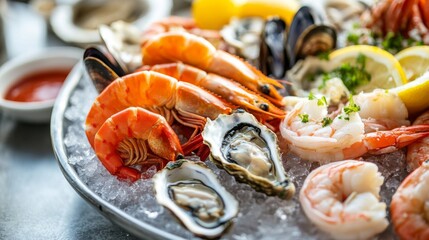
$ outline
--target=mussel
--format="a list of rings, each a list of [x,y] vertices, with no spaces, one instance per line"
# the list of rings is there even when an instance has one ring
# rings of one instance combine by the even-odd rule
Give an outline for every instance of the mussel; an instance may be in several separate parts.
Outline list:
[[[99,26],[99,33],[102,40],[104,44],[108,50],[113,56],[124,71],[128,73],[132,72],[141,66],[141,61],[142,57],[140,43],[140,37],[141,31],[131,24],[127,23],[123,21],[115,21],[110,26],[104,25]]]
[[[95,47],[90,47],[85,50],[83,58],[84,63],[86,71],[91,79],[93,84],[98,92],[102,92],[111,82],[120,77],[126,74],[126,73],[119,64],[116,60],[105,48],[101,46]]]
[[[268,19],[265,24],[264,29],[262,33],[259,60],[260,64],[260,69],[265,75],[269,75],[277,79],[281,79],[284,77],[285,73],[289,66],[289,61],[288,56],[286,50],[287,30],[287,26],[284,20],[275,16],[274,18]]]
[[[287,50],[289,57],[289,66],[291,67],[299,60],[311,55],[316,55],[323,52],[326,52],[336,47],[337,35],[334,28],[325,24],[325,20],[311,8],[303,5],[295,15],[290,27],[287,42]]]

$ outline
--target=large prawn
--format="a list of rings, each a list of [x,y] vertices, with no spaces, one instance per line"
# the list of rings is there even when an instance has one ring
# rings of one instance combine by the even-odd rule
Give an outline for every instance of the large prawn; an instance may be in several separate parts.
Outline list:
[[[305,180],[299,196],[301,205],[307,217],[318,227],[322,230],[328,233],[335,239],[368,239],[381,232],[388,227],[388,222],[386,216],[386,204],[380,201],[379,191],[384,179],[375,164],[367,162],[350,160],[345,160],[324,165],[312,171]]]
[[[219,31],[198,28],[195,22],[192,18],[188,18],[176,16],[169,16],[171,17],[164,18],[149,25],[142,34],[141,43],[142,45],[158,34],[173,31],[178,32],[182,31],[183,32],[188,32],[195,35],[205,38],[207,40],[215,46],[220,46],[222,42],[222,38]]]
[[[141,172],[131,166],[138,164],[143,165],[157,165],[159,169],[164,167],[166,161],[174,161],[183,154],[179,140],[177,136],[164,117],[139,107],[129,107],[115,114],[106,120],[97,132],[94,139],[94,149],[98,158],[110,173],[121,179],[127,179],[135,181],[141,178]]]
[[[208,72],[214,73],[220,75],[238,82],[249,89],[262,95],[277,105],[282,105],[281,101],[282,97],[275,87],[283,88],[282,84],[266,76],[249,64],[234,56],[221,50],[216,50],[216,48],[205,39],[185,32],[171,32],[169,33],[159,34],[154,37],[143,45],[142,49],[143,61],[143,65],[151,65],[174,62],[182,62],[193,66]]]
[[[429,239],[429,161],[426,161],[406,178],[401,184],[393,196],[390,208],[392,221],[396,232],[400,237],[400,238],[405,240],[412,239]]]
[[[408,146],[407,153],[407,162],[410,169],[414,170],[420,166],[425,161],[429,159],[429,137],[425,137]],[[428,110],[417,118],[414,122],[413,125],[425,124],[429,124],[429,110]]]
[[[395,151],[429,135],[429,125],[418,125],[407,127],[401,127],[386,131],[378,131],[365,134],[363,122],[358,113],[359,107],[352,101],[336,116],[329,117],[326,104],[320,99],[306,99],[297,103],[293,109],[287,113],[280,127],[281,135],[289,144],[290,150],[304,159],[313,161],[326,162],[357,158],[367,153],[374,154],[381,154]]]
[[[127,75],[112,82],[95,100],[86,118],[86,135],[91,145],[94,146],[94,137],[101,126],[109,117],[118,112],[132,106],[141,107],[164,116],[170,125],[175,120],[184,125],[195,129],[191,137],[195,136],[204,127],[207,117],[213,119],[217,117],[220,113],[227,114],[232,112],[232,106],[206,91],[194,85],[184,82],[179,82],[175,79],[166,75],[149,71],[143,71]],[[191,150],[184,150],[186,155]]]
[[[216,74],[209,73],[194,67],[181,63],[169,63],[167,64],[161,64],[153,66],[145,66],[140,70],[150,70],[165,74],[175,78],[180,81],[184,81],[193,84],[209,91],[221,97],[227,101],[235,105],[243,108],[255,115],[260,120],[264,121],[275,119],[283,119],[286,112],[273,105],[270,101],[243,87],[238,83],[223,77]]]

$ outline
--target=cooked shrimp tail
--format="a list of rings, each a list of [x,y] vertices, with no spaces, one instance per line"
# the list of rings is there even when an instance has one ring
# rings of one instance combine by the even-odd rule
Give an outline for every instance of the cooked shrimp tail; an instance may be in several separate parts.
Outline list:
[[[402,127],[398,128],[388,131],[381,131],[365,134],[365,138],[364,140],[369,152],[372,151],[372,153],[384,153],[388,152],[395,151],[417,141],[418,140],[427,136],[429,136],[429,125],[414,125],[416,126]]]

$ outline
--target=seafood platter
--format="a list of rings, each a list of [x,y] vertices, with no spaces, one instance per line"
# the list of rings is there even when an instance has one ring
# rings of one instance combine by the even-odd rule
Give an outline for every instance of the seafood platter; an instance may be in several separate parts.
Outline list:
[[[143,238],[188,239],[192,238],[251,239],[429,239],[429,49],[429,0],[336,1],[332,0],[310,1],[237,1],[226,0],[218,1],[194,0],[192,8],[192,18],[174,17],[162,18],[143,30],[121,21],[101,26],[99,32],[103,43],[86,49],[82,63],[78,64],[68,78],[55,106],[51,124],[54,149],[65,177],[76,190],[105,216],[134,235]]]

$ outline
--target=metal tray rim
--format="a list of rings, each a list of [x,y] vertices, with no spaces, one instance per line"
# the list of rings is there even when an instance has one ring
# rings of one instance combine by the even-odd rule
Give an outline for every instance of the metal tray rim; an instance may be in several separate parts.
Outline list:
[[[67,108],[71,95],[77,86],[79,82],[83,77],[83,65],[80,61],[73,69],[67,78],[63,87],[54,105],[51,118],[51,140],[56,159],[64,176],[77,193],[104,216],[111,221],[131,233],[131,234],[141,238],[160,239],[183,239],[177,236],[161,230],[153,226],[135,218],[129,215],[117,207],[103,199],[89,188],[79,177],[73,166],[68,163],[68,158],[64,141],[64,114]]]

